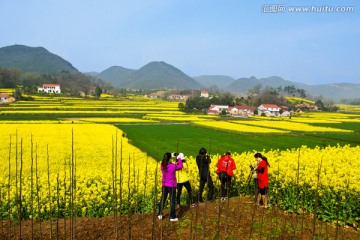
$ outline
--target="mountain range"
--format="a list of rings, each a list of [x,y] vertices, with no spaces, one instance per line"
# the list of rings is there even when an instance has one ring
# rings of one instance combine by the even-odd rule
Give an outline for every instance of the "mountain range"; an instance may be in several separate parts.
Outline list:
[[[191,77],[175,67],[162,61],[155,61],[147,64],[139,69],[130,69],[119,66],[112,66],[99,73],[93,72],[84,74],[90,75],[109,82],[114,86],[119,88],[148,89],[197,89],[216,87],[221,90],[230,92],[236,94],[246,94],[248,90],[260,84],[262,89],[268,86],[275,88],[289,86],[305,90],[307,94],[314,96],[320,96],[332,100],[359,98],[360,94],[360,84],[345,83],[333,84],[309,85],[297,82],[289,81],[277,76],[273,76],[265,78],[259,78],[253,77],[236,79],[229,76],[221,75],[204,75]],[[14,45],[0,48],[0,67],[7,68],[17,68],[22,72],[33,72],[45,74],[64,71],[78,71],[71,63],[41,47],[30,47],[22,45]]]

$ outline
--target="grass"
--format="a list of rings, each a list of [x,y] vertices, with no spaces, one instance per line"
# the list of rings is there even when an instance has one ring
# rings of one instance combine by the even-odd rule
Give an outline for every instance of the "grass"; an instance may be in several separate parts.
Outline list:
[[[325,127],[338,128],[348,130],[353,130],[355,132],[359,133],[360,131],[360,123],[358,122],[342,122],[341,124],[337,123],[314,123],[310,125],[317,126]]]
[[[131,143],[147,153],[154,158],[160,160],[164,152],[181,151],[188,155],[196,156],[201,147],[207,148],[210,153],[218,153],[222,154],[227,151],[236,152],[240,153],[246,151],[259,151],[275,149],[283,150],[301,147],[302,145],[306,145],[310,148],[327,145],[334,146],[338,144],[342,146],[348,144],[352,146],[356,146],[360,144],[360,134],[340,133],[297,134],[295,133],[286,135],[252,134],[240,134],[221,131],[199,127],[189,124],[162,124],[140,125],[130,125],[120,124],[116,126],[125,132]]]

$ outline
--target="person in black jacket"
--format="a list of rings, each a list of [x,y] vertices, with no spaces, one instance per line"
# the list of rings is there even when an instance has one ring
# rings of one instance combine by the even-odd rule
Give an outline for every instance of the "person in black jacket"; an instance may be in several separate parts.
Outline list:
[[[207,201],[211,201],[213,200],[214,190],[214,185],[211,176],[210,177],[209,165],[211,162],[210,156],[208,154],[206,149],[202,147],[199,151],[199,153],[196,158],[196,162],[198,167],[200,177],[199,198],[199,202],[203,202],[203,200],[202,196],[205,185],[207,183],[208,188]]]

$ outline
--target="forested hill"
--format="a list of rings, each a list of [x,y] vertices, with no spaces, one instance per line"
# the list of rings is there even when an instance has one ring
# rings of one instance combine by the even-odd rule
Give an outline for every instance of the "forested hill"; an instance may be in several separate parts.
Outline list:
[[[46,74],[60,72],[64,71],[75,72],[79,71],[69,62],[65,60],[59,56],[49,52],[49,51],[42,47],[32,47],[21,45],[14,45],[0,48],[0,67],[7,68],[16,68],[23,72],[33,72],[42,74]]]
[[[162,61],[154,61],[147,64],[141,68],[137,70],[129,69],[118,66],[114,66],[107,69],[96,76],[102,79],[111,82],[114,86],[124,88],[152,89],[174,88],[183,89],[197,89],[202,86],[192,78],[187,75],[180,70],[173,66]]]

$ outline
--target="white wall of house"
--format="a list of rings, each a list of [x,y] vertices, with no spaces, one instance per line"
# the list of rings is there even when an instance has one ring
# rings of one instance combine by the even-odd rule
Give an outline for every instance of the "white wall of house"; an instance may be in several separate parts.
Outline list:
[[[208,91],[204,91],[206,90],[202,91],[201,90],[201,95],[199,96],[207,98],[209,97],[209,95]]]
[[[59,84],[42,84],[44,85],[40,88],[38,88],[38,92],[49,93],[53,93],[57,94],[61,93],[61,89]]]
[[[260,114],[267,112],[270,112],[266,114],[268,115],[273,116],[279,116],[280,107],[276,106],[278,105],[272,104],[261,104],[258,108],[258,115],[262,115]]]
[[[9,95],[7,94],[0,94],[0,101],[7,101],[9,97]]]

